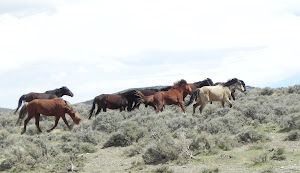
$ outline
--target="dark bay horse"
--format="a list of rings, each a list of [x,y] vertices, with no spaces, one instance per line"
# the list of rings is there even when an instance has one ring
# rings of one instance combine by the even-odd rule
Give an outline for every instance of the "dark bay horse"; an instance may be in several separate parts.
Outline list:
[[[128,111],[132,111],[134,109],[139,107],[140,105],[139,98],[140,100],[139,96],[136,95],[136,90],[132,90],[134,89],[130,90],[129,90],[121,94],[128,100],[127,112]],[[160,90],[156,89],[140,89],[137,91],[140,91],[144,96],[148,96],[153,95]],[[149,105],[155,108],[153,109],[157,109],[156,108],[152,103],[144,103],[146,108]]]
[[[246,90],[244,86],[244,83],[239,80],[235,78],[230,80],[222,85],[221,84],[213,86],[205,86],[194,91],[191,95],[191,97],[189,101],[185,106],[189,106],[196,98],[196,104],[193,105],[193,115],[195,112],[195,108],[200,105],[200,109],[199,107],[200,112],[200,114],[207,103],[208,102],[215,101],[219,101],[221,102],[223,107],[224,107],[225,102],[232,106],[232,104],[230,100],[231,95],[231,91],[230,88],[238,89],[239,90],[243,92]]]
[[[35,124],[39,132],[42,132],[39,126],[39,122],[40,114],[42,114],[48,116],[55,116],[55,125],[50,129],[46,131],[49,132],[53,130],[57,125],[60,118],[62,118],[64,122],[71,131],[71,128],[68,123],[65,116],[65,113],[69,114],[75,124],[80,124],[78,123],[82,120],[81,119],[79,115],[75,110],[70,103],[60,98],[55,98],[53,99],[36,99],[30,102],[24,104],[19,114],[19,118],[16,124],[18,124],[20,120],[24,118],[27,112],[29,114],[28,115],[24,122],[24,127],[22,132],[20,133],[22,134],[26,132],[26,126],[29,121],[34,117],[35,119]]]
[[[161,111],[162,111],[164,105],[179,105],[184,113],[186,112],[183,103],[183,93],[186,92],[189,94],[191,91],[191,89],[185,80],[183,80],[183,79],[178,82],[174,84],[172,88],[167,91],[161,91],[157,92],[153,95],[149,96],[145,96],[139,91],[138,90],[136,91],[138,96],[140,97],[140,101],[143,102],[149,102],[153,103],[156,107],[156,113],[158,113]]]
[[[18,105],[14,113],[15,115],[16,113],[19,109],[23,103],[25,100],[25,102],[29,102],[35,99],[48,99],[59,98],[63,96],[63,95],[67,95],[73,97],[73,93],[66,87],[64,86],[62,87],[57,89],[51,90],[49,90],[44,93],[39,93],[31,92],[27,94],[22,95],[19,100]]]
[[[123,95],[119,94],[102,94],[100,95],[95,97],[93,103],[92,107],[90,111],[90,114],[89,119],[91,119],[91,117],[94,111],[96,103],[98,108],[96,114],[94,115],[98,115],[100,112],[102,108],[105,113],[107,109],[107,108],[112,109],[118,109],[121,111],[125,110],[126,106],[127,108],[128,102],[127,100]]]

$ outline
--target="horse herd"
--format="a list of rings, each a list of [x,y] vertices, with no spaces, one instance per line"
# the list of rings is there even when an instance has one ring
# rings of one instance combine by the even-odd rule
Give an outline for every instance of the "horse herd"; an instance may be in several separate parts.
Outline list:
[[[95,116],[103,110],[105,113],[107,109],[115,109],[131,111],[137,108],[142,102],[146,106],[150,105],[154,108],[156,113],[162,112],[165,105],[175,105],[179,106],[184,114],[186,113],[185,108],[195,101],[197,102],[193,106],[193,115],[197,106],[200,106],[200,114],[208,102],[217,101],[221,101],[223,108],[225,103],[228,103],[232,107],[231,96],[235,101],[234,93],[237,89],[242,92],[246,91],[245,83],[241,80],[234,78],[223,83],[213,83],[211,79],[207,78],[205,80],[193,83],[188,83],[183,78],[172,86],[168,86],[163,88],[136,89],[132,89],[116,94],[102,94],[94,98],[91,110],[90,109],[89,119],[91,119],[97,104],[97,109]],[[25,103],[20,110],[19,117],[17,123],[18,125],[27,113],[28,115],[24,122],[24,127],[21,133],[22,134],[26,132],[26,125],[34,116],[36,126],[39,132],[42,132],[39,126],[40,113],[47,116],[56,116],[55,125],[47,131],[49,132],[54,129],[57,125],[61,117],[69,129],[71,129],[65,117],[65,113],[69,114],[75,124],[78,124],[81,120],[80,116],[75,110],[70,103],[60,98],[64,95],[67,95],[73,97],[73,94],[66,86],[58,89],[46,91],[45,93],[38,93],[32,92],[21,96],[18,103],[18,106],[14,113],[16,113],[24,102]],[[188,102],[184,104],[184,100],[187,95],[191,95],[191,96]]]

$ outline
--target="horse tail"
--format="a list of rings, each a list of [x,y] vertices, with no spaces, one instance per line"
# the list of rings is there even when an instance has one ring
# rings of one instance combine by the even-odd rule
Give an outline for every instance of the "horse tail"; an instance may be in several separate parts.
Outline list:
[[[16,113],[19,109],[21,106],[23,102],[23,100],[27,99],[26,98],[26,95],[25,94],[21,96],[18,103],[18,106],[15,111],[14,114],[16,114]]]
[[[149,103],[153,103],[154,101],[154,95],[149,95],[151,96],[145,96],[144,103],[149,104]]]
[[[198,94],[200,90],[199,88],[195,90],[191,93],[191,95],[190,99],[185,105],[185,107],[189,106],[197,97]]]
[[[21,109],[19,113],[19,117],[16,123],[16,125],[20,124],[20,121],[22,121],[26,115],[27,113],[27,107],[28,103],[26,102]]]
[[[90,115],[88,119],[91,119],[91,117],[94,111],[97,98],[98,97],[95,97],[93,103],[92,107],[90,111],[90,114],[88,115]]]

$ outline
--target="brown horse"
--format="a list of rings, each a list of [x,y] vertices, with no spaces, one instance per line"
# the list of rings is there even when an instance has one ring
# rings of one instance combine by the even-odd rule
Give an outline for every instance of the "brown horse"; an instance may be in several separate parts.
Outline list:
[[[37,93],[33,92],[26,94],[22,95],[19,100],[18,105],[14,113],[15,115],[16,113],[23,103],[25,100],[25,102],[29,102],[35,99],[48,99],[59,98],[63,96],[63,95],[67,95],[73,97],[73,93],[66,87],[64,86],[58,89],[50,90],[49,90],[44,93]]]
[[[107,108],[112,109],[118,109],[121,111],[125,110],[126,106],[127,108],[128,103],[127,99],[122,95],[118,94],[102,94],[100,95],[95,97],[93,103],[93,105],[90,111],[90,114],[89,119],[91,119],[91,117],[94,111],[96,103],[98,107],[98,109],[95,115],[98,115],[100,112],[102,108],[105,113],[107,109]]]
[[[24,127],[22,132],[20,133],[22,134],[26,132],[26,126],[27,124],[31,119],[33,116],[35,119],[35,123],[37,128],[39,132],[42,132],[39,126],[39,122],[40,114],[42,114],[48,116],[54,116],[56,117],[55,121],[55,125],[50,129],[46,131],[49,132],[53,130],[57,125],[60,118],[62,118],[65,123],[69,129],[70,130],[72,129],[71,128],[68,123],[65,116],[65,113],[69,114],[75,124],[80,124],[78,123],[82,120],[81,119],[79,115],[75,110],[70,103],[60,98],[56,98],[47,100],[43,99],[36,99],[28,103],[24,104],[24,105],[21,109],[17,123],[18,124],[20,120],[24,118],[27,112],[29,114],[28,115],[24,122]]]
[[[187,92],[189,95],[191,91],[192,90],[185,80],[183,80],[183,79],[176,83],[175,83],[171,89],[167,91],[161,91],[157,92],[152,96],[144,96],[140,91],[136,91],[138,96],[141,98],[141,102],[149,102],[153,103],[156,107],[156,113],[158,113],[161,111],[162,111],[164,105],[179,105],[184,113],[186,112],[183,103],[183,96],[184,92]]]
[[[140,97],[136,95],[136,90],[130,89],[132,90],[129,90],[121,94],[128,100],[127,112],[128,111],[132,111],[134,109],[139,107],[140,105],[139,98]],[[154,95],[157,91],[158,93],[158,89],[137,89],[145,96],[147,96]],[[149,105],[155,108],[153,109],[157,109],[156,108],[152,103],[144,102],[146,108]]]
[[[204,86],[212,86],[214,85],[213,81],[209,78],[205,79],[204,80],[192,83],[189,83],[188,85],[191,89],[193,91]],[[173,88],[172,86],[168,86],[163,88],[159,91],[167,91]],[[186,90],[183,94],[183,101],[188,94],[189,96],[189,94]]]

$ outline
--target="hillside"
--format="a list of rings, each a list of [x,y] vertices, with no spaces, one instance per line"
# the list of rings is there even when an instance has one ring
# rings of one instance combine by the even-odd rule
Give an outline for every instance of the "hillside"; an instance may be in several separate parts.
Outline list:
[[[194,172],[198,173],[211,172],[244,172],[249,173],[255,172],[259,173],[268,172],[300,172],[300,86],[294,86],[286,88],[257,88],[249,89],[244,93],[237,91],[235,100],[231,109],[226,104],[224,109],[220,103],[207,104],[201,115],[197,109],[196,114],[192,116],[192,106],[187,107],[187,115],[182,114],[181,109],[176,106],[166,106],[163,112],[157,115],[151,107],[145,108],[142,104],[139,109],[129,112],[121,112],[114,110],[108,110],[108,112],[102,112],[88,121],[89,112],[91,105],[83,103],[73,105],[83,119],[79,125],[75,125],[67,115],[68,122],[74,127],[70,133],[61,119],[57,128],[49,134],[45,131],[54,125],[54,118],[42,116],[40,124],[43,133],[38,134],[33,119],[28,124],[26,133],[20,136],[23,126],[14,126],[18,116],[9,111],[0,117],[0,171],[7,172],[122,172],[169,172],[180,173]]]

